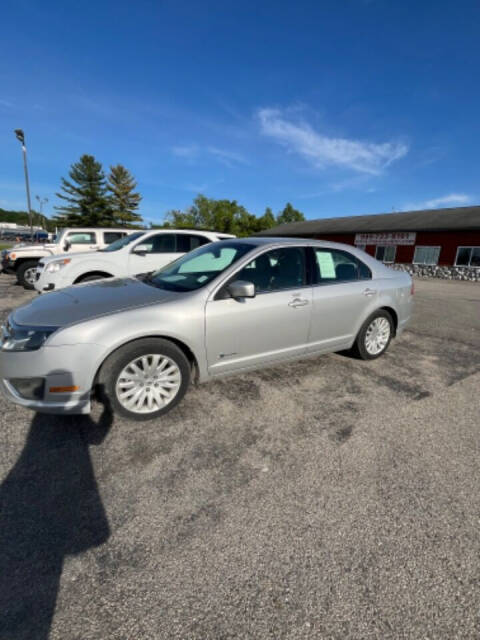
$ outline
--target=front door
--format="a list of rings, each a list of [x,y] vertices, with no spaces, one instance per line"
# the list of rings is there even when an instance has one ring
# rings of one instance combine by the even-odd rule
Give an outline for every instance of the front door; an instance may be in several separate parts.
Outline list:
[[[141,238],[130,251],[128,259],[128,273],[133,275],[157,270],[181,256],[183,254],[176,251],[176,233],[154,233],[146,238]]]
[[[255,283],[257,295],[253,298],[234,299],[230,297],[221,299],[221,295],[209,300],[206,306],[206,341],[208,368],[211,375],[256,367],[287,358],[300,356],[305,353],[309,329],[312,304],[312,288],[306,284],[306,256],[304,247],[287,247],[268,251],[258,256],[234,276],[232,280],[242,280]]]

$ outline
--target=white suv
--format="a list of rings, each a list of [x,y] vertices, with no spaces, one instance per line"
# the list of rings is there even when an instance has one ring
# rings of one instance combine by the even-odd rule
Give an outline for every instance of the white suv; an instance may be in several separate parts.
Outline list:
[[[108,246],[112,243],[134,232],[134,230],[122,228],[109,229],[93,228],[64,228],[59,234],[55,242],[46,244],[33,244],[21,245],[2,253],[2,264],[4,272],[16,274],[18,282],[28,289],[33,289],[36,276],[36,270],[38,261],[43,258],[60,255],[65,253],[69,254],[88,251],[93,252]]]
[[[202,245],[235,236],[221,233],[193,230],[165,229],[145,232],[137,231],[101,250],[95,252],[81,253],[74,255],[67,254],[59,257],[43,258],[38,262],[35,289],[40,293],[60,289],[71,285],[109,277],[123,277],[157,270],[186,253]]]

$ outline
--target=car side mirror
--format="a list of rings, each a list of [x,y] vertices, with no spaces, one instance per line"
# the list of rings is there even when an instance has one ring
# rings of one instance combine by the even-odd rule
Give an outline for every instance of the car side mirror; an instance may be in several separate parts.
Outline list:
[[[134,253],[141,256],[145,256],[148,252],[150,247],[149,246],[149,245],[144,244],[140,244],[135,247],[134,246],[133,253]]]
[[[71,244],[67,239],[64,244],[64,249],[65,251],[69,251],[70,247],[71,249]]]
[[[241,298],[252,298],[256,296],[255,284],[251,282],[240,280],[236,280],[228,285],[227,289],[230,294],[232,298],[236,299]]]

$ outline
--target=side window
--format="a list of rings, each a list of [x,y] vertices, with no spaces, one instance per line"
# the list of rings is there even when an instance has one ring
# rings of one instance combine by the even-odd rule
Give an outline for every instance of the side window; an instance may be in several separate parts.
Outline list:
[[[158,253],[175,253],[175,234],[171,233],[169,234],[164,233],[151,236],[140,243],[145,249],[147,253],[157,254]]]
[[[210,242],[210,240],[204,236],[199,235],[187,234],[176,234],[176,251],[180,253],[186,253],[199,247]]]
[[[323,284],[371,279],[371,271],[363,262],[347,252],[339,250],[323,248],[315,248],[316,266],[317,268],[316,283]]]
[[[305,285],[306,281],[305,256],[305,248],[289,247],[272,250],[260,255],[249,263],[239,272],[235,276],[235,280],[243,280],[254,283],[258,292],[269,292],[300,287]]]
[[[104,244],[109,245],[125,236],[126,234],[127,233],[119,232],[104,232],[103,235],[104,240]]]
[[[91,244],[96,244],[96,234],[93,232],[80,232],[76,233],[74,232],[70,232],[67,237],[68,242],[73,245],[80,244],[90,245]]]

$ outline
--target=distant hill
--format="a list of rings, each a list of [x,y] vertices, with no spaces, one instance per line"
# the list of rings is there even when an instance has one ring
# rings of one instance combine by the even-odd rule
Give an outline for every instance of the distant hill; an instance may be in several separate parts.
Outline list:
[[[15,223],[19,225],[28,226],[29,224],[29,217],[27,211],[19,211],[5,210],[0,207],[0,222],[4,222]],[[49,231],[55,231],[55,224],[45,216],[33,211],[32,210],[33,220],[33,224],[36,225],[41,226]]]

